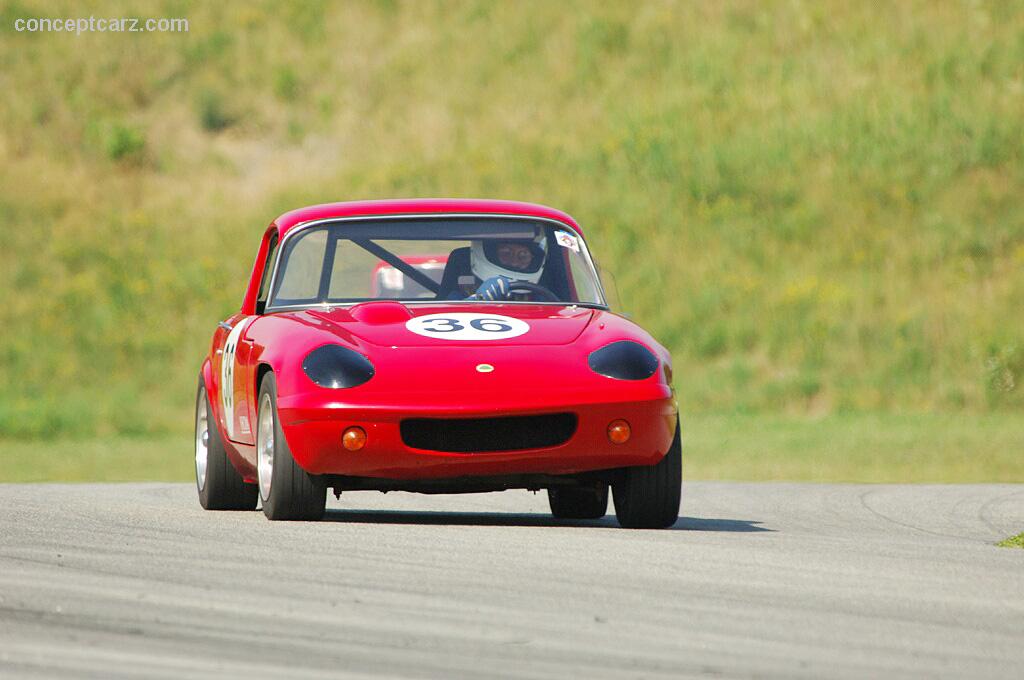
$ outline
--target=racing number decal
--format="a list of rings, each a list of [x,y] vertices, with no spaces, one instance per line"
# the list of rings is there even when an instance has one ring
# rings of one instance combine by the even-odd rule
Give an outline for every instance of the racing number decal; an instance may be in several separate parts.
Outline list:
[[[463,313],[459,312],[433,314],[412,318],[405,325],[409,331],[425,337],[434,337],[447,340],[474,341],[500,340],[519,336],[529,331],[529,325],[521,320],[505,316],[492,314]]]
[[[464,326],[460,324],[457,320],[449,318],[432,318],[424,321],[420,326],[421,330],[431,333],[440,333],[457,332],[464,329]]]
[[[466,329],[465,327],[459,320],[450,318],[430,318],[421,324],[421,328],[427,332],[436,333],[458,332]],[[479,331],[504,333],[513,329],[509,325],[500,319],[486,318],[472,319],[469,323],[470,327]]]
[[[247,318],[239,321],[232,329],[226,339],[221,360],[221,373],[220,390],[228,439],[234,439],[234,378],[237,346],[241,335],[251,320]]]

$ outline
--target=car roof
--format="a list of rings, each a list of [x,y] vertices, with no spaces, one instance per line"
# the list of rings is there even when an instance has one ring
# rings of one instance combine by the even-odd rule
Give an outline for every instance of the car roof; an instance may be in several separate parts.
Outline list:
[[[443,213],[508,215],[551,219],[567,224],[582,235],[582,230],[571,216],[561,211],[538,204],[504,200],[432,198],[428,199],[395,199],[342,202],[313,205],[286,212],[274,220],[282,238],[294,227],[310,221],[337,218],[364,216]]]

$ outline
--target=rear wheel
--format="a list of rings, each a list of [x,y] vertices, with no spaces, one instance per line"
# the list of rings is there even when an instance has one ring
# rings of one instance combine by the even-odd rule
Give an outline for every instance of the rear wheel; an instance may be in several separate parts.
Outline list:
[[[295,462],[281,428],[277,413],[276,382],[272,373],[266,375],[261,385],[258,405],[257,454],[258,487],[264,513],[270,520],[319,520],[324,516],[326,501],[326,487],[319,478],[306,472]]]
[[[598,519],[606,515],[608,500],[608,487],[606,483],[591,487],[557,487],[548,489],[549,503],[553,517],[563,519]]]
[[[616,516],[621,526],[628,528],[665,528],[674,524],[678,517],[681,492],[681,440],[678,419],[675,436],[668,451],[661,461],[652,466],[638,466],[622,469],[620,478],[612,485]]]
[[[229,460],[209,400],[205,384],[200,377],[196,402],[195,435],[195,467],[197,488],[200,502],[203,508],[209,510],[254,510],[257,502],[257,485],[246,483]]]

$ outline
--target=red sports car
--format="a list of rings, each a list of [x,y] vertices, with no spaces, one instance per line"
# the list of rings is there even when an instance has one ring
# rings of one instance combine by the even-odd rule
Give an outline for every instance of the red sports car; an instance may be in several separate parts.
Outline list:
[[[662,528],[677,520],[681,480],[680,436],[669,353],[643,330],[610,310],[580,227],[568,214],[544,206],[506,201],[445,199],[353,202],[311,206],[278,216],[265,231],[240,311],[219,323],[199,377],[196,414],[196,474],[200,502],[205,509],[263,510],[269,519],[314,520],[324,516],[327,489],[454,493],[546,488],[554,517],[576,519],[604,517],[611,487],[618,522],[625,527]],[[402,291],[380,286],[381,261],[403,275]],[[419,259],[421,253],[438,253],[444,271],[426,273]]]

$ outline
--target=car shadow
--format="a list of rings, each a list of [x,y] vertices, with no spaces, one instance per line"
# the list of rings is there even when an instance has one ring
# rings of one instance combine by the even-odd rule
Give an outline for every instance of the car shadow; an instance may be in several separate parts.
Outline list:
[[[445,511],[343,510],[329,509],[322,521],[350,523],[373,524],[476,526],[543,527],[619,528],[617,521],[610,516],[595,520],[574,520],[556,519],[545,513],[508,513]],[[712,518],[680,517],[669,529],[708,532],[770,532],[775,531],[762,526],[759,521]]]

